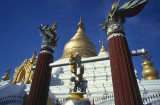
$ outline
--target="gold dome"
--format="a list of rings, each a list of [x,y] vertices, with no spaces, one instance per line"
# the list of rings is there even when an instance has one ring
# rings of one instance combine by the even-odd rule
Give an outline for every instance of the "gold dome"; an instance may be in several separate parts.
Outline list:
[[[77,53],[75,52],[79,52],[81,57],[88,57],[97,56],[97,54],[96,49],[94,45],[88,38],[85,34],[84,31],[85,30],[84,25],[81,18],[80,17],[80,22],[78,24],[77,28],[77,32],[65,46],[64,48],[63,55],[61,59],[66,58],[67,58],[72,54]]]
[[[152,64],[154,63],[147,61],[151,59],[146,57],[148,56],[146,56],[141,60],[144,61],[141,65],[143,67],[142,76],[144,77],[143,80],[151,80],[158,79],[158,72],[155,68],[151,67],[154,65]]]
[[[102,48],[100,49],[99,53],[104,52],[108,52],[104,45],[104,42],[102,42]],[[101,44],[101,41],[99,41],[100,42]]]

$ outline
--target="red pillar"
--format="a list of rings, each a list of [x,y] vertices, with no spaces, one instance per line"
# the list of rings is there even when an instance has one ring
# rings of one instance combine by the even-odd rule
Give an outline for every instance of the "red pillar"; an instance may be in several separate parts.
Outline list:
[[[94,97],[93,100],[93,105],[95,105],[94,102]]]
[[[123,26],[120,24],[114,24],[110,26],[109,26],[107,31],[108,39],[107,38],[108,42],[109,55],[111,67],[112,78],[114,94],[115,101],[115,105],[143,105],[139,89],[137,82],[136,75],[135,77],[134,69],[131,57],[126,38],[125,38],[123,30]]]
[[[57,46],[56,42],[58,41],[59,37],[57,37],[56,32],[57,27],[57,23],[55,22],[56,23],[51,26],[53,27],[49,27],[49,25],[45,26],[41,24],[39,28],[38,28],[42,35],[43,35],[43,39],[41,47],[41,51],[39,55],[36,63],[36,67],[33,78],[29,94],[26,105],[45,105],[47,104],[48,94],[50,84],[51,72],[52,68],[48,65],[53,62],[53,52],[54,54],[53,48]]]
[[[48,94],[50,82],[51,74],[51,69],[53,68],[49,67],[49,65],[52,61],[53,63],[53,54],[52,56],[53,50],[48,46],[52,46],[49,43],[48,44],[42,45],[40,55],[39,53],[38,59],[36,64],[36,68],[34,74],[31,86],[29,95],[27,100],[27,104],[25,105],[45,105],[47,104]]]

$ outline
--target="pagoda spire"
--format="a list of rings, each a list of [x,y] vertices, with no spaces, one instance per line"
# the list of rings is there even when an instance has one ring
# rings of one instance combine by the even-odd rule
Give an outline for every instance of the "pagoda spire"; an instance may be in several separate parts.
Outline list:
[[[1,81],[11,80],[10,79],[10,78],[11,66],[6,72],[4,76],[3,76]]]
[[[99,53],[104,52],[108,52],[104,45],[104,42],[102,41],[100,41],[98,42],[102,44],[102,48],[100,49]]]
[[[33,53],[32,58],[29,59],[30,63],[34,63],[36,60],[36,50],[34,50]]]
[[[80,29],[84,31],[85,31],[85,27],[82,21],[82,16],[80,16],[80,20],[77,26],[77,30]]]

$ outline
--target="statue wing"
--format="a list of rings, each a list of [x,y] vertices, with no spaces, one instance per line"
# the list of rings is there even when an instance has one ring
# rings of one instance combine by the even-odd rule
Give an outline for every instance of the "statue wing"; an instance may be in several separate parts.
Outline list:
[[[125,17],[132,17],[137,15],[144,7],[148,1],[149,0],[132,0],[128,2],[123,5],[119,8],[117,12],[119,12],[117,13]]]

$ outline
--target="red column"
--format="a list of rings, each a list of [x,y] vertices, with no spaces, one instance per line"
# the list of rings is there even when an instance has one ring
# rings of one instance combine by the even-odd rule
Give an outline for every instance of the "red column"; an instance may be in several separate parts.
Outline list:
[[[107,31],[108,39],[109,58],[110,58],[111,69],[113,85],[114,95],[115,101],[115,105],[143,105],[142,102],[140,93],[139,88],[137,82],[136,75],[135,77],[134,69],[130,53],[130,50],[129,50],[127,41],[124,35],[123,28],[121,24],[114,24],[110,26],[109,26]]]
[[[50,82],[51,74],[51,69],[53,68],[49,67],[49,65],[52,61],[53,63],[53,49],[50,47],[48,47],[52,45],[48,44],[44,44],[43,46],[42,44],[40,55],[39,53],[38,59],[36,64],[36,68],[34,74],[31,86],[29,95],[27,100],[27,104],[25,105],[45,105],[47,104],[48,94]]]
[[[94,102],[94,97],[93,100],[93,105],[95,105]]]

